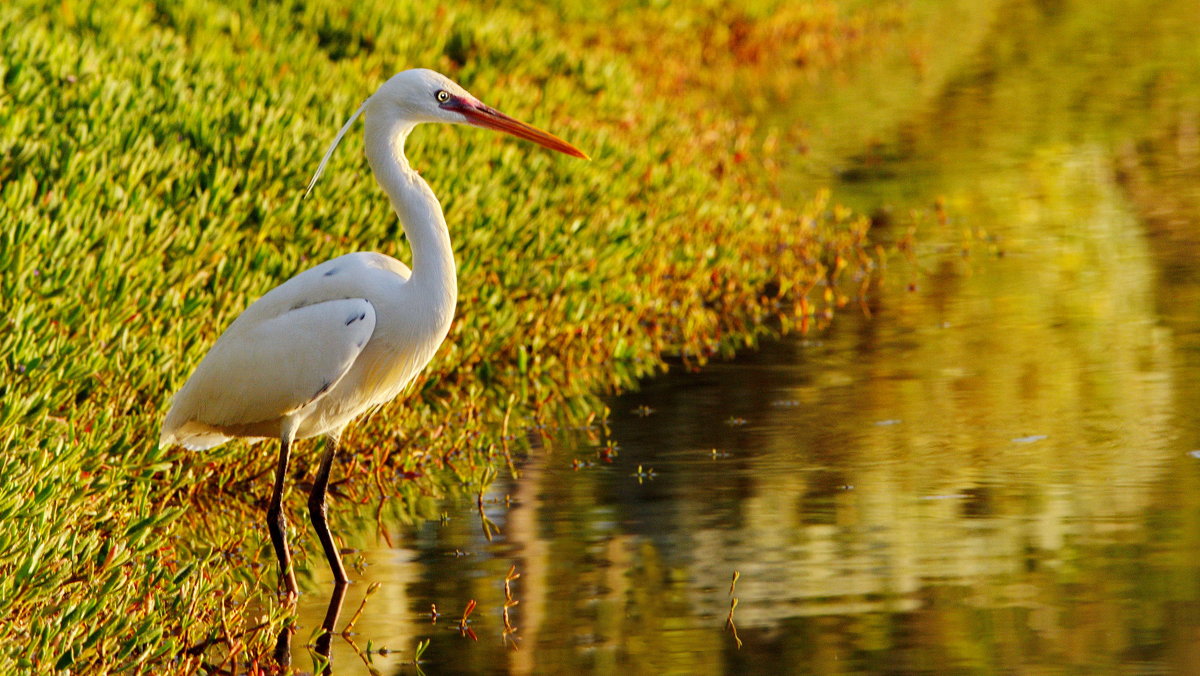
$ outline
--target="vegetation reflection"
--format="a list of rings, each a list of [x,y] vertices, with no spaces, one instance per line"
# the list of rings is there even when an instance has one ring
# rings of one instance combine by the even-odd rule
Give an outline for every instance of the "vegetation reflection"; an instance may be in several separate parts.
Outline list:
[[[784,194],[807,191],[833,172],[835,197],[867,212],[897,239],[913,227],[921,232],[912,270],[902,270],[872,302],[873,320],[842,318],[822,335],[776,345],[737,363],[647,383],[643,392],[616,400],[609,427],[588,431],[529,429],[537,443],[517,462],[521,478],[495,484],[484,512],[500,533],[489,543],[476,520],[461,518],[422,528],[404,556],[414,566],[403,582],[404,634],[381,618],[377,635],[432,637],[430,660],[457,668],[652,673],[719,673],[793,669],[796,673],[1077,671],[1112,672],[1140,665],[1183,673],[1198,668],[1191,633],[1200,623],[1200,485],[1192,451],[1200,442],[1189,424],[1198,402],[1197,276],[1192,272],[1199,215],[1197,47],[1189,29],[1200,21],[1195,3],[1103,5],[1014,1],[932,11],[920,3],[888,40],[923,47],[904,59],[874,59],[870,51],[848,56],[839,75],[808,85],[803,67],[777,91],[798,95],[808,128],[780,146],[801,148],[778,181]],[[480,643],[470,646],[417,620],[421,606],[459,607],[476,598]],[[506,608],[521,649],[501,648],[504,570],[519,569],[520,606]],[[901,83],[890,101],[866,96],[883,82]],[[954,41],[927,42],[948,25],[956,26]],[[363,554],[381,567],[384,551]]]

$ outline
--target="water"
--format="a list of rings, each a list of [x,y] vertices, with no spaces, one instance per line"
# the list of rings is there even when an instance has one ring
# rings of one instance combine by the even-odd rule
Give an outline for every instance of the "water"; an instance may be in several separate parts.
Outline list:
[[[431,640],[421,664],[426,673],[649,673],[990,674],[1200,673],[1200,279],[1194,263],[1200,251],[1200,58],[1194,34],[1200,6],[1185,2],[1136,4],[983,2],[944,49],[931,48],[919,75],[901,62],[860,68],[834,82],[812,82],[800,107],[810,141],[781,186],[797,196],[830,184],[837,200],[876,216],[884,239],[916,226],[921,244],[912,263],[895,262],[868,318],[846,311],[827,331],[776,343],[697,373],[675,372],[615,401],[609,430],[531,431],[535,451],[520,463],[520,478],[496,481],[482,504],[448,505],[446,520],[408,529],[387,525],[391,541],[365,537],[344,617],[355,611],[369,581],[382,583],[356,624],[352,641],[334,640],[335,673],[417,673],[411,662],[418,641]],[[304,597],[294,663],[309,663],[303,642],[325,613],[323,599]],[[865,117],[868,132],[852,131],[861,95],[883,80],[897,89]],[[947,18],[933,10],[895,39],[925,45]],[[477,600],[466,632],[457,629],[463,608]]]

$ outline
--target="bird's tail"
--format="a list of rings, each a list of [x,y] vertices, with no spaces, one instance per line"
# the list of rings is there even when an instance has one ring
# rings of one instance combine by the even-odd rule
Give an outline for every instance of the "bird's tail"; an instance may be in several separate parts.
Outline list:
[[[186,423],[178,429],[168,429],[165,425],[160,436],[160,447],[166,447],[174,445],[180,445],[189,450],[205,450],[219,445],[228,441],[229,437],[205,426]]]

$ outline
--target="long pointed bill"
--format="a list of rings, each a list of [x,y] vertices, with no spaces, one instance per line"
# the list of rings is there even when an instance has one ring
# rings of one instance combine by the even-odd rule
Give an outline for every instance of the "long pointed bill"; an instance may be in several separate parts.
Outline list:
[[[470,124],[507,133],[520,138],[534,142],[546,148],[582,159],[590,159],[584,152],[566,141],[554,135],[517,120],[479,102],[456,96],[444,103],[442,107],[462,114]]]

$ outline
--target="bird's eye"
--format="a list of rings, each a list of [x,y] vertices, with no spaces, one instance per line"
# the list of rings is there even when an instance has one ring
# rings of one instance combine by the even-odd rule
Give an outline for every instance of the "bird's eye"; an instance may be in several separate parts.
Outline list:
[[[445,90],[440,90],[436,92],[435,97],[439,103],[443,103],[447,102],[450,98],[450,94]]]

